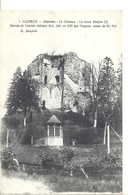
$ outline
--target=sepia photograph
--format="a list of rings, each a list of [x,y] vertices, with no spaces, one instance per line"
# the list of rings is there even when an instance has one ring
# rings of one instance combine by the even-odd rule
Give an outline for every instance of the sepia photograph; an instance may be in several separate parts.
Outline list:
[[[0,11],[0,46],[1,50],[0,55],[0,88],[1,92],[0,103],[1,108],[0,113],[1,122],[0,137],[0,152],[1,160],[0,162],[1,178],[0,194],[4,194],[110,194],[122,194],[123,176],[122,171],[123,167],[122,162],[123,158],[122,151],[123,138],[122,117],[122,66],[123,62],[122,45],[122,11],[41,11]]]

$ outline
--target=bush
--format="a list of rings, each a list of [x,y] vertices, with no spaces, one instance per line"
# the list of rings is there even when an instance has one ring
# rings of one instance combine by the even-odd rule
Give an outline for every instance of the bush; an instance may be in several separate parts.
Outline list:
[[[38,124],[40,125],[38,125],[34,123],[30,123],[25,127],[25,131],[22,143],[25,144],[31,144],[31,137],[34,137],[34,143],[36,143],[36,140],[42,137],[45,137],[45,133],[46,129],[45,126]]]
[[[59,166],[61,167],[70,162],[72,158],[74,155],[74,154],[73,150],[69,147],[64,147],[58,148],[54,147],[50,148],[52,147],[45,147],[44,151],[40,154],[40,157],[42,161],[42,167],[45,168],[51,168],[55,167],[54,168]]]
[[[4,116],[6,117],[2,117],[4,118],[2,119],[4,124],[11,129],[13,129],[18,128],[20,124],[20,120],[12,116]]]
[[[71,110],[70,112],[66,113],[65,112],[64,119],[65,120],[69,120],[73,122],[74,122],[74,124],[82,126],[91,127],[92,125],[90,121],[89,122],[88,117],[84,116],[81,114],[72,112]]]
[[[19,164],[16,158],[14,157],[16,157],[15,153],[13,153],[12,149],[7,149],[2,152],[1,167],[4,169],[9,169],[17,171],[19,168]]]
[[[68,125],[64,127],[64,144],[68,144],[66,145],[72,144],[72,140],[76,140],[76,143],[79,144],[99,144],[103,142],[103,129],[93,128],[80,128],[80,127],[75,125],[69,126]]]
[[[99,165],[105,167],[103,168],[110,167],[122,167],[122,157],[121,157],[117,154],[109,154],[111,155],[106,155],[99,163]]]

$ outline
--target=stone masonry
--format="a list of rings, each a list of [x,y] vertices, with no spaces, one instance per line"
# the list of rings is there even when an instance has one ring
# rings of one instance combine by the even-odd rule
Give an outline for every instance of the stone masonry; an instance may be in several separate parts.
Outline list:
[[[42,54],[38,55],[28,67],[30,70],[33,77],[34,78],[38,80],[40,87],[39,94],[40,102],[40,106],[43,110],[44,108],[51,109],[55,109],[70,108],[72,111],[77,112],[79,106],[81,109],[85,109],[89,102],[89,98],[91,91],[90,76],[89,72],[90,64],[85,61],[78,58],[77,54],[76,54],[72,52],[62,55],[56,55]]]

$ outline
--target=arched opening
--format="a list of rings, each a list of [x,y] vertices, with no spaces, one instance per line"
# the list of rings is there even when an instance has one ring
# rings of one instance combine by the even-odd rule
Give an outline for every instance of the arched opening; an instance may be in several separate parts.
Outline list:
[[[57,86],[52,90],[52,97],[53,107],[56,108],[60,108],[61,106],[61,95],[60,91]]]
[[[49,108],[50,106],[50,90],[46,87],[45,86],[42,90],[42,107],[45,108]]]
[[[82,73],[82,76],[85,77],[85,73]]]
[[[43,99],[42,105],[44,110],[45,106],[46,101],[44,100]]]
[[[56,77],[55,75],[56,80],[56,84],[58,84],[60,82],[60,78],[58,74]]]
[[[44,84],[47,84],[47,75],[45,75],[44,80]]]

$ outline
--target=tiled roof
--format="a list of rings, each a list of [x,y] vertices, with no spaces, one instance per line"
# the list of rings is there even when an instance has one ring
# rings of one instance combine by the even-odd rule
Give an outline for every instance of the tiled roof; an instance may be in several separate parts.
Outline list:
[[[54,115],[46,122],[49,123],[60,123],[61,125],[61,121]]]

